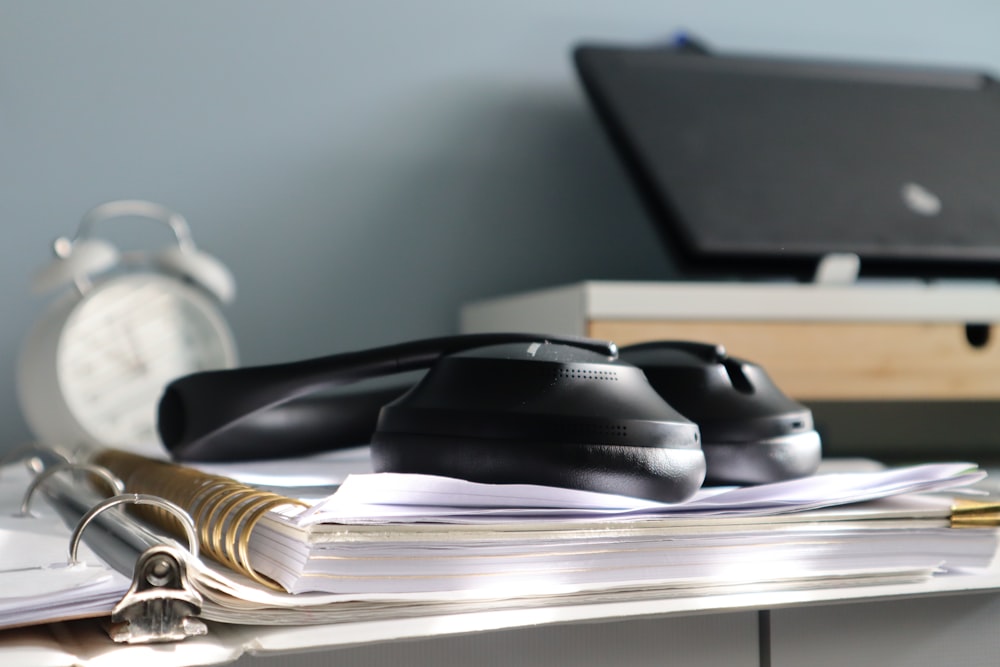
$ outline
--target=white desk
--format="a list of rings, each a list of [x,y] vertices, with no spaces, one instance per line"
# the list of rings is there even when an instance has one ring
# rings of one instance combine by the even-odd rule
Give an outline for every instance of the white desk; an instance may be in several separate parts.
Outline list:
[[[570,665],[585,667],[603,665],[708,665],[780,667],[867,665],[914,667],[946,665],[1000,665],[1000,568],[981,575],[939,577],[922,584],[761,593],[585,605],[309,627],[249,627],[212,625],[208,636],[160,646],[113,646],[95,621],[0,632],[0,663],[6,667],[59,665],[167,667],[232,663],[244,666],[294,665],[436,666],[445,665]]]

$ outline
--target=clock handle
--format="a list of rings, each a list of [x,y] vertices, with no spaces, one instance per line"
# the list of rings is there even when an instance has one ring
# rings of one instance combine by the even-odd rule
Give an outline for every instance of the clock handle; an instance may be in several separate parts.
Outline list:
[[[548,342],[575,346],[613,358],[618,355],[615,343],[571,336],[555,336],[521,333],[485,333],[434,338],[283,364],[201,372],[177,379],[167,386],[158,406],[158,429],[164,445],[178,458],[190,457],[194,451],[200,460],[209,460],[213,442],[222,442],[247,432],[241,426],[259,412],[323,389],[364,379],[428,368],[442,356],[469,349],[509,343]]]

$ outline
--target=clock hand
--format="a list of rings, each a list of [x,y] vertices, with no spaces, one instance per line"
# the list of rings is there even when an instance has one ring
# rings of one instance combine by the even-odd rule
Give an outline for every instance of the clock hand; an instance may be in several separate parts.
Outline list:
[[[124,336],[126,340],[130,359],[130,367],[138,374],[144,374],[148,372],[149,368],[139,352],[139,346],[137,342],[132,324],[123,324]]]

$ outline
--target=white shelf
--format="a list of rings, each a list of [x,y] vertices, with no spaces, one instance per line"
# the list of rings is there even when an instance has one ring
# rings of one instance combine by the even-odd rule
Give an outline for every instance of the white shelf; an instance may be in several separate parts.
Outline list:
[[[780,320],[827,322],[941,322],[986,323],[1000,320],[1000,287],[994,283],[954,283],[879,282],[848,285],[827,285],[807,283],[642,282],[617,281],[590,281],[472,302],[462,309],[461,328],[467,332],[503,330],[515,323],[530,322],[546,331],[582,334],[586,320],[710,320],[714,319],[767,321]]]

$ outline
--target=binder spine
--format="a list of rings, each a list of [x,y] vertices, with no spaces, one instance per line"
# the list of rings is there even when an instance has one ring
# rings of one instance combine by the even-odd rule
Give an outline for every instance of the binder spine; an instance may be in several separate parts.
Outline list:
[[[255,526],[268,512],[282,506],[308,506],[301,501],[268,491],[263,491],[226,477],[202,472],[188,467],[148,458],[118,450],[104,450],[95,455],[94,462],[110,470],[124,481],[126,491],[154,495],[174,503],[188,512],[195,524],[202,554],[272,589],[283,590],[279,585],[253,568],[249,554],[249,543]],[[135,510],[142,513],[143,517],[169,531],[177,533],[180,526],[171,514],[155,507],[140,507]]]

